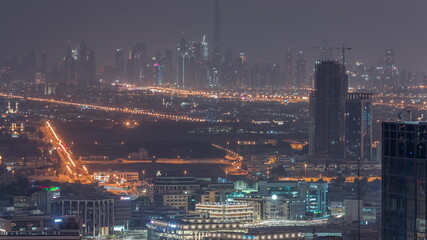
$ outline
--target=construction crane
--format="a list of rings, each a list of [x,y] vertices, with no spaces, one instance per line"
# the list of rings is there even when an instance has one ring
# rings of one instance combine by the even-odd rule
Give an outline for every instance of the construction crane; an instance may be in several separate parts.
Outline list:
[[[343,47],[330,47],[331,49],[340,50],[342,51],[342,64],[344,67],[345,63],[345,52],[350,50],[353,48],[349,47],[346,47],[344,43],[342,46]]]
[[[339,50],[341,50],[342,54],[342,63],[344,67],[345,63],[345,59],[346,59],[345,55],[346,51],[348,51],[352,49],[351,47],[346,47],[344,43],[342,46],[343,47],[330,47],[326,45],[318,47],[314,47],[314,48],[321,49],[323,51],[330,49]]]

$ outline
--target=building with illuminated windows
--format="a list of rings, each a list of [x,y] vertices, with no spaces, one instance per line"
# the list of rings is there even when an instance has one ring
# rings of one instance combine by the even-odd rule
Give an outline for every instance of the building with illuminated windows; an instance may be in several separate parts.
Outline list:
[[[101,182],[120,181],[135,181],[139,180],[139,173],[137,172],[121,172],[115,171],[113,172],[95,172],[94,175],[94,179]]]
[[[201,240],[211,232],[218,232],[227,231],[242,232],[246,230],[246,226],[242,223],[238,223],[234,222],[224,223],[218,219],[214,219],[188,218],[189,219],[182,218],[184,219],[179,219],[161,220],[153,219],[147,224],[148,230],[148,239],[151,240],[164,239],[175,240],[186,239]]]
[[[85,235],[90,236],[108,235],[113,233],[114,223],[114,199],[110,198],[72,198],[68,199],[64,198],[56,201],[52,204],[52,216],[58,216],[71,215],[79,217],[84,225],[82,231]]]
[[[254,219],[254,210],[252,206],[245,203],[223,202],[221,203],[212,203],[196,204],[196,211],[198,212],[207,213],[209,218],[219,219],[224,222],[252,222]]]
[[[336,240],[342,240],[342,233],[336,229],[332,230],[330,226],[316,226],[315,238],[313,235],[313,226],[259,226],[233,222],[228,223],[224,223],[215,219],[186,218],[180,219],[161,220],[153,219],[147,224],[148,230],[148,240],[156,240],[160,239],[177,240],[187,239],[196,240],[221,240],[244,239],[256,239],[260,240],[264,239],[297,240],[315,239]]]
[[[64,216],[53,218],[42,215],[18,215],[16,216],[8,216],[0,217],[0,239],[11,240],[25,240],[29,239],[34,240],[80,240],[81,236],[80,232],[81,226],[79,219],[73,216]]]
[[[427,235],[426,222],[427,218],[426,201],[427,193],[426,189],[427,177],[427,122],[382,122],[382,144],[383,148],[382,165],[382,233],[383,239],[393,240],[402,239],[426,239]]]
[[[349,93],[346,102],[346,112],[345,116],[346,124],[346,159],[353,161],[367,161],[371,160],[372,154],[372,93]]]
[[[253,207],[254,211],[254,220],[282,219],[287,219],[291,220],[304,219],[306,214],[306,203],[305,199],[297,198],[287,198],[279,197],[276,195],[267,197],[263,197],[259,196],[239,197],[233,199],[235,202],[244,203],[249,205]]]
[[[327,200],[328,190],[329,184],[325,182],[316,182],[294,181],[276,181],[272,182],[264,181],[258,181],[258,193],[264,196],[271,196],[275,195],[293,201],[301,201],[306,204],[306,216],[322,216],[327,214],[328,206]],[[293,218],[294,213],[291,213],[292,216],[288,216]],[[297,203],[298,206],[301,203]]]

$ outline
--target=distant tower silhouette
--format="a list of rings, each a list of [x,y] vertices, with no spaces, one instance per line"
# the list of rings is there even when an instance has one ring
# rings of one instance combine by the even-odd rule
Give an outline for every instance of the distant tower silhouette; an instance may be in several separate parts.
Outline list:
[[[295,84],[293,78],[293,56],[292,52],[290,48],[287,49],[285,60],[285,75],[284,73],[285,79],[285,84],[283,84],[287,87],[295,87]]]
[[[215,0],[215,21],[213,38],[214,38],[213,58],[213,62],[215,67],[219,67],[221,64],[221,25],[220,6],[220,0]]]
[[[296,62],[295,77],[295,81],[294,86],[301,87],[306,87],[308,86],[307,82],[306,71],[306,60],[303,55],[303,53],[301,50],[298,55],[298,58]]]

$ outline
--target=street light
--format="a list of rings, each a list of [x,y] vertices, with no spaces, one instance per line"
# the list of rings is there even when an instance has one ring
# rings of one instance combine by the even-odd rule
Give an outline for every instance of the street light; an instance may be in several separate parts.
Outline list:
[[[307,164],[304,164],[305,173],[305,177],[307,177]]]

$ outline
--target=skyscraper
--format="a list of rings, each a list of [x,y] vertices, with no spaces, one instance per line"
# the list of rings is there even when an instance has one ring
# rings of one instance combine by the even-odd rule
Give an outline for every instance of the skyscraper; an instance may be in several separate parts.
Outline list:
[[[174,82],[174,77],[173,79],[174,74],[173,69],[173,55],[171,50],[170,49],[166,49],[164,55],[163,60],[164,68],[163,73],[164,71],[163,79],[163,83],[169,83],[169,84]]]
[[[287,87],[296,87],[296,85],[293,78],[293,57],[292,52],[290,48],[289,47],[286,53],[285,60],[284,80],[284,86]]]
[[[77,79],[79,83],[84,84],[88,82],[88,49],[85,42],[83,41],[82,41],[77,49],[77,62],[76,71]]]
[[[371,159],[372,153],[372,93],[349,93],[346,102],[346,116],[345,114],[346,122],[346,159],[356,161],[362,160],[363,161],[367,161]]]
[[[384,63],[384,86],[387,87],[393,87],[395,84],[397,73],[397,69],[395,66],[395,56],[394,49],[386,49]]]
[[[95,86],[96,84],[96,59],[95,54],[93,50],[89,49],[88,51],[87,60],[86,80],[85,84],[92,86]]]
[[[215,0],[215,21],[213,38],[214,38],[213,59],[212,59],[214,67],[215,67],[219,68],[221,64],[221,27],[220,4],[220,0]]]
[[[203,38],[202,42],[201,42],[203,50],[203,61],[207,62],[209,60],[208,57],[209,57],[208,54],[209,56],[208,44],[206,40],[206,35],[204,35]]]
[[[76,61],[73,55],[72,49],[70,45],[68,45],[66,52],[66,54],[62,63],[60,64],[62,65],[61,68],[62,75],[63,77],[62,82],[68,84],[75,83],[76,79]]]
[[[148,71],[147,66],[148,60],[146,47],[144,42],[135,42],[135,43],[130,52],[130,56],[128,60],[129,67],[126,69],[127,79],[128,82],[140,85],[147,85],[148,83],[147,79]]]
[[[190,56],[189,51],[186,40],[183,37],[178,45],[177,52],[177,79],[176,83],[179,88],[186,88],[189,81],[190,75],[189,77],[189,72]]]
[[[230,49],[226,49],[224,57],[224,61],[222,62],[221,71],[222,75],[220,85],[223,87],[230,88],[234,88],[236,84],[236,77],[234,68],[233,63],[233,54],[232,49],[228,48]]]
[[[220,85],[221,67],[222,60],[221,45],[221,29],[220,6],[220,2],[219,0],[215,0],[215,10],[214,31],[213,36],[214,40],[214,44],[213,48],[211,66],[210,65],[209,82],[209,86],[212,87],[216,87]]]
[[[427,194],[426,190],[427,174],[427,122],[382,122],[382,144],[383,148],[382,165],[382,239],[393,240],[425,239],[427,233],[425,225],[427,216],[426,200]]]
[[[36,68],[36,54],[34,50],[30,50],[26,55],[22,57],[20,69],[21,70],[22,78],[25,81],[29,82],[33,82],[35,78]]]
[[[116,80],[120,82],[123,82],[125,79],[125,69],[126,63],[123,49],[116,49],[115,51],[115,55],[114,74],[114,80]]]
[[[296,67],[295,76],[296,86],[300,88],[309,86],[308,85],[307,81],[306,68],[306,60],[303,56],[303,52],[301,50],[298,55],[298,58],[296,62]]]
[[[47,59],[47,52],[45,51],[43,51],[41,55],[41,60],[40,71],[46,74],[48,70]]]
[[[316,64],[314,88],[310,95],[310,118],[309,141],[309,155],[316,157],[326,157],[343,159],[345,151],[345,103],[348,91],[348,77],[345,71],[345,66],[335,61],[321,61]]]
[[[247,61],[247,57],[245,53],[241,53],[240,52],[239,57],[236,57],[233,64],[234,68],[237,73],[236,86],[238,88],[246,88],[250,86],[250,81],[251,69],[248,65]]]

